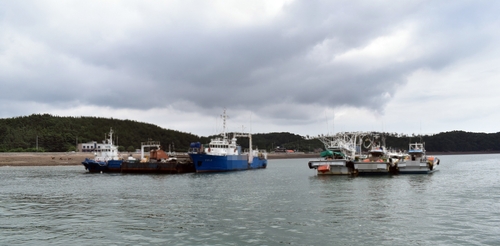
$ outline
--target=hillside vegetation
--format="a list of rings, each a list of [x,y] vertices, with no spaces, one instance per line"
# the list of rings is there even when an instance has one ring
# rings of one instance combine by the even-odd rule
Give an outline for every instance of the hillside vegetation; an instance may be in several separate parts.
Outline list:
[[[159,141],[167,151],[170,146],[172,151],[182,152],[187,151],[191,142],[208,143],[213,136],[204,137],[169,129],[165,129],[152,124],[128,120],[122,120],[110,118],[88,117],[62,117],[45,114],[34,114],[29,116],[24,116],[4,119],[0,119],[0,152],[32,152],[36,151],[47,152],[62,152],[76,150],[76,144],[94,141],[102,142],[112,126],[114,133],[114,141],[119,147],[121,151],[132,151],[141,147],[141,142],[149,140]],[[475,133],[460,131],[452,131],[431,135],[418,136],[393,133],[378,133],[385,137],[387,146],[406,151],[410,142],[422,141],[426,143],[426,151],[439,152],[500,152],[500,133]],[[306,139],[302,136],[292,133],[282,132],[280,133],[265,133],[253,134],[253,146],[270,151],[279,146],[283,148],[304,152],[310,152],[325,148],[320,141],[313,139]],[[244,148],[248,148],[248,141],[239,138],[238,143]]]

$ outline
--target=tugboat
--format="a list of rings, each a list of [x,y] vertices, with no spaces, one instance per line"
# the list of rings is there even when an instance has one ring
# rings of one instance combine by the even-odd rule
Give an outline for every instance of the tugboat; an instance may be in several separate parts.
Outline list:
[[[424,143],[420,143],[416,142],[417,143],[410,143],[408,153],[409,157],[403,162],[398,165],[400,174],[426,174],[434,172],[438,170],[438,166],[440,161],[439,159],[433,156],[426,156],[424,145]]]
[[[225,109],[222,116],[223,122],[223,131],[220,137],[212,139],[207,148],[203,147],[200,142],[194,142],[190,144],[189,156],[193,162],[195,169],[197,173],[212,172],[221,172],[265,168],[267,168],[267,153],[259,151],[258,149],[252,149],[252,138],[251,134],[234,134],[232,138],[229,140],[226,130],[226,113]],[[248,152],[243,152],[240,146],[236,144],[237,138],[235,137],[247,137],[249,140],[249,148]]]
[[[102,148],[98,151],[95,150],[94,154],[95,158],[93,159],[86,158],[82,163],[85,167],[90,173],[111,172],[121,172],[121,165],[123,161],[119,158],[118,153],[118,148],[113,143],[112,137],[113,133],[112,127],[110,128],[109,137],[105,140],[103,142]]]

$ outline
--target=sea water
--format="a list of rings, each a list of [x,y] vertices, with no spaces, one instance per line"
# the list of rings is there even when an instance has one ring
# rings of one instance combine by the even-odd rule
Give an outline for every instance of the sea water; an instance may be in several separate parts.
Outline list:
[[[500,155],[440,155],[440,171],[429,175],[394,175],[370,177],[319,176],[307,166],[308,159],[292,159],[270,160],[267,169],[225,173],[165,175],[88,174],[82,166],[50,167],[0,167],[0,245],[256,245],[500,245]]]

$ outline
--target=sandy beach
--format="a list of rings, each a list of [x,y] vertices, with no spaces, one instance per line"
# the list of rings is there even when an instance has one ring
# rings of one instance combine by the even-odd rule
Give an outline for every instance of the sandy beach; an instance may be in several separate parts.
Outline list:
[[[17,152],[19,153],[0,153],[0,166],[53,166],[76,165],[81,165],[81,162],[86,158],[92,158],[94,157],[93,153],[83,153],[77,152],[73,153],[67,152],[34,153]],[[303,153],[268,153],[268,159],[278,159],[301,158],[315,158],[320,155],[316,153],[307,154]],[[125,159],[131,154],[122,152],[121,156]],[[132,155],[136,158],[140,158],[140,153],[135,153]]]
[[[57,152],[59,153],[0,153],[0,166],[51,166],[74,165],[81,165],[81,162],[86,158],[92,158],[95,156],[91,153],[63,153]]]

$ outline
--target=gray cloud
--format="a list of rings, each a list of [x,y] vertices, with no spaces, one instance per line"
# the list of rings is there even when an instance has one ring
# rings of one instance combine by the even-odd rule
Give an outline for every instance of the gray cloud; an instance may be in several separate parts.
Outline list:
[[[493,28],[498,22],[496,3],[465,1],[446,3],[431,1],[397,1],[378,3],[362,1],[290,1],[283,6],[280,12],[262,20],[247,21],[242,24],[227,17],[220,17],[211,2],[195,3],[180,1],[165,2],[158,5],[125,1],[111,4],[93,1],[82,3],[36,2],[6,2],[1,14],[0,63],[0,80],[3,100],[40,102],[49,105],[53,103],[67,106],[90,105],[120,109],[127,108],[145,110],[155,107],[183,106],[182,110],[206,110],[209,114],[220,113],[220,108],[227,107],[236,111],[258,109],[263,116],[290,122],[310,122],[317,112],[307,107],[348,107],[363,108],[381,113],[411,74],[422,69],[437,71],[481,52],[499,40]],[[297,112],[288,108],[301,108],[307,112]]]

